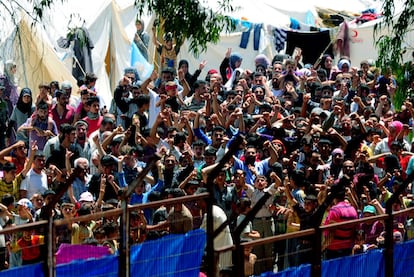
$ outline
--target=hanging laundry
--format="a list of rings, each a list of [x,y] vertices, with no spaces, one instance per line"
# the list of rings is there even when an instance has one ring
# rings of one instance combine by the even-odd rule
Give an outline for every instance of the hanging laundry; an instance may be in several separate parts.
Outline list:
[[[244,29],[248,29],[242,33],[241,39],[239,47],[245,49],[247,48],[247,45],[249,40],[250,34],[252,27],[252,23],[244,21],[242,21],[242,26],[243,24]]]
[[[291,54],[294,50],[296,46],[302,49],[303,64],[314,64],[321,54],[325,49],[331,42],[329,30],[319,32],[305,32],[287,31],[287,38],[286,53]],[[332,55],[332,44],[325,53]]]
[[[350,56],[350,51],[348,23],[345,21],[339,26],[339,31],[336,38],[335,47],[335,52],[339,53],[340,56]]]
[[[290,18],[290,28],[294,30],[299,30],[300,28],[300,22],[297,20],[291,17]]]
[[[254,38],[253,43],[254,41],[254,46],[253,46],[255,51],[259,50],[259,46],[261,34],[261,29],[262,31],[263,24],[259,23],[261,24],[255,24],[254,29]]]
[[[287,32],[285,30],[278,28],[274,28],[273,33],[274,33],[275,49],[279,52],[285,48],[285,44],[287,36]]]
[[[95,47],[86,28],[82,27],[80,28],[78,27],[73,29],[67,34],[66,38],[61,37],[58,39],[58,43],[59,47],[63,48],[67,48],[70,46],[70,42],[74,41],[73,49],[74,57],[72,73],[73,77],[77,80],[81,79],[89,72],[93,72],[93,67],[91,50]]]

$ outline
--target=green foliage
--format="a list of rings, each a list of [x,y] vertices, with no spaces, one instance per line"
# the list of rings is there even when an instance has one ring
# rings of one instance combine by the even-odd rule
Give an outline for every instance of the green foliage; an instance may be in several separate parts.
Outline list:
[[[177,44],[181,45],[187,38],[190,42],[190,49],[193,54],[197,56],[207,49],[207,43],[211,42],[216,43],[219,41],[221,32],[234,30],[235,26],[230,17],[223,14],[231,12],[235,9],[231,6],[231,0],[222,0],[217,2],[219,9],[215,11],[202,5],[199,1],[195,0],[135,0],[135,4],[141,16],[145,12],[148,14],[156,14],[164,23],[164,28],[165,32],[172,32]]]
[[[409,94],[411,94],[411,84],[414,80],[413,68],[412,68],[411,63],[402,64],[403,60],[403,54],[406,50],[403,46],[404,39],[408,32],[412,31],[411,27],[414,22],[414,0],[406,0],[403,11],[399,15],[395,16],[395,5],[394,0],[385,0],[383,6],[383,21],[377,24],[374,29],[374,35],[377,36],[376,41],[378,52],[377,66],[384,70],[389,66],[392,70],[393,74],[396,78],[397,84],[396,96],[394,98],[394,106],[397,108],[401,107],[402,103]],[[379,35],[379,33],[384,30],[388,31],[388,35]]]
[[[40,1],[33,1],[33,11],[32,16],[34,24],[35,23],[41,21],[41,20],[43,16],[43,11],[48,8],[53,4],[54,0],[42,0]],[[32,2],[31,0],[28,2]],[[63,3],[63,0],[62,1]]]

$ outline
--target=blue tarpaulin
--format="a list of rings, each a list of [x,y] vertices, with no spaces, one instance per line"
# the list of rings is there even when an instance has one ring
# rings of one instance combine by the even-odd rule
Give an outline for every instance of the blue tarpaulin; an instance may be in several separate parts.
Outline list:
[[[131,276],[191,276],[198,277],[200,264],[206,241],[205,231],[201,230],[196,230],[183,235],[169,235],[157,240],[147,242],[131,247]],[[351,276],[378,277],[385,277],[383,250],[372,250],[363,254],[326,261],[322,262],[322,276],[347,277]],[[103,258],[85,261],[80,260],[57,266],[56,275],[60,277],[71,276],[114,276],[118,276],[118,256],[111,255]],[[394,277],[414,276],[414,270],[412,266],[414,259],[414,241],[410,241],[403,244],[395,245],[394,252]],[[0,272],[0,277],[5,276],[44,276],[42,264],[37,264],[19,267]],[[311,276],[311,270],[310,265],[303,265],[295,268],[291,268],[279,273],[265,273],[261,276],[289,277],[302,276]]]
[[[168,235],[159,239],[132,246],[130,250],[131,272],[131,276],[190,276],[198,277],[201,261],[205,246],[206,240],[206,232],[200,229],[189,232],[183,235]],[[78,277],[85,276],[92,277],[111,276],[115,277],[118,276],[118,256],[114,255],[110,255],[100,259],[82,260],[77,260],[70,263],[57,266],[56,271],[56,276],[61,277],[70,277],[74,276]],[[10,269],[0,272],[0,276],[14,277],[19,276],[35,276],[40,277],[44,276],[43,272],[42,263]]]
[[[181,276],[199,276],[199,270],[206,240],[206,236],[204,230],[195,230],[183,235],[169,235],[157,240],[151,241],[131,247],[131,276],[177,276],[178,273]]]

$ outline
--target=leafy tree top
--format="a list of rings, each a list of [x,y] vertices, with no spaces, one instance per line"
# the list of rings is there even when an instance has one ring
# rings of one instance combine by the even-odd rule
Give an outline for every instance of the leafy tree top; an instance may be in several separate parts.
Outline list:
[[[178,45],[181,45],[187,38],[190,43],[190,51],[197,56],[207,49],[207,42],[217,43],[219,41],[221,32],[234,30],[234,24],[229,16],[225,15],[235,10],[231,4],[231,0],[217,0],[217,10],[213,10],[211,7],[207,7],[207,1],[200,2],[196,0],[135,0],[135,6],[137,7],[139,15],[148,14],[156,14],[164,24],[164,31],[172,33]]]

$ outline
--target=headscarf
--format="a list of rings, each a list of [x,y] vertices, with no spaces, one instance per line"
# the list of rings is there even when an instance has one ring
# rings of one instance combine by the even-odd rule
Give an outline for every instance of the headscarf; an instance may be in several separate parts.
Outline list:
[[[396,131],[396,134],[394,138],[390,136],[388,138],[388,144],[389,148],[391,148],[391,144],[398,136],[402,131],[403,129],[403,124],[399,121],[394,121],[388,126],[390,127],[394,127]]]
[[[16,77],[11,71],[12,68],[16,66],[16,63],[12,60],[7,60],[5,64],[4,71],[5,75],[9,82],[13,85],[17,85],[17,81]]]
[[[229,62],[231,70],[235,70],[236,69],[235,65],[236,67],[236,62],[239,61],[241,62],[242,60],[242,56],[240,54],[236,53],[233,53],[230,55]]]
[[[138,31],[137,29],[137,32],[139,35],[143,33],[145,29],[145,24],[143,19],[137,18],[136,21],[137,24],[139,22],[140,23],[142,27],[141,26],[141,30]]]
[[[188,68],[189,64],[187,60],[183,59],[179,61],[178,67],[179,69],[182,65],[186,64],[184,65],[187,65]]]
[[[31,116],[32,112],[33,99],[31,90],[28,88],[23,88],[20,93],[16,106],[22,113],[27,115],[29,117]],[[29,103],[24,103],[23,100],[23,96],[26,95],[30,95],[31,99]]]
[[[262,65],[266,68],[265,69],[269,66],[270,62],[270,60],[265,56],[267,55],[261,54],[260,54],[255,57],[255,62],[256,68],[258,65]]]
[[[350,62],[346,59],[342,59],[338,62],[338,66],[339,70],[341,70],[343,65],[346,64],[347,64],[349,69],[351,66]]]

